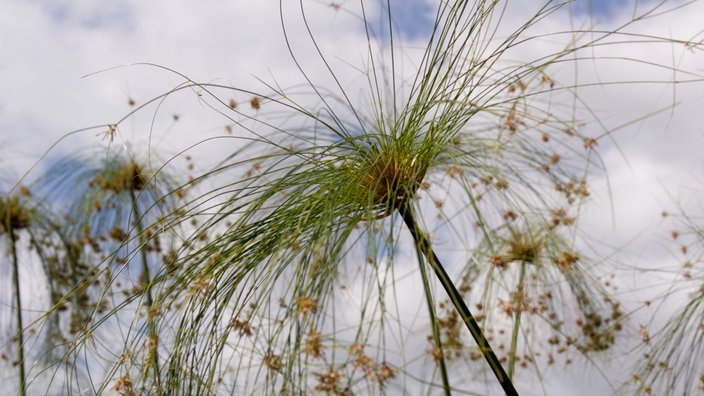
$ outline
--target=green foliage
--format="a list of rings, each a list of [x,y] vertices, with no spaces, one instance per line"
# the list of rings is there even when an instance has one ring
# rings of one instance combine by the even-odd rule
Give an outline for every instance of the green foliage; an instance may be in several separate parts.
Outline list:
[[[590,254],[579,220],[585,206],[591,202],[591,178],[603,176],[598,150],[610,133],[594,133],[583,118],[598,117],[578,94],[589,83],[561,81],[551,77],[566,65],[578,64],[589,50],[607,44],[622,31],[557,32],[547,36],[532,35],[543,20],[567,5],[549,1],[505,34],[507,1],[471,1],[439,2],[433,28],[410,76],[400,73],[404,51],[394,30],[394,2],[384,2],[381,11],[388,19],[377,33],[367,16],[369,4],[361,1],[357,10],[366,35],[361,98],[351,90],[320,43],[303,1],[298,19],[324,68],[310,71],[302,62],[285,2],[280,2],[284,39],[305,86],[285,89],[271,83],[262,92],[191,80],[162,66],[149,65],[184,79],[182,84],[131,111],[123,120],[107,126],[108,151],[57,161],[36,184],[63,216],[60,225],[50,227],[52,252],[46,267],[53,294],[46,316],[62,336],[47,348],[56,351],[50,381],[65,393],[170,394],[349,394],[439,392],[498,393],[497,384],[509,395],[535,384],[559,358],[567,367],[577,353],[586,363],[612,352],[626,323],[624,309],[605,282],[613,269],[610,255]],[[111,143],[125,121],[170,98],[195,92],[199,102],[226,122],[228,134],[219,140],[229,151],[189,177],[172,167],[184,157],[192,172],[191,156],[206,140],[160,164],[150,151],[141,160],[128,148],[118,149]],[[23,203],[30,193],[0,199],[1,230],[15,253],[15,232],[31,230],[39,212]],[[697,323],[702,297],[698,294],[663,332],[665,341],[690,337],[696,351],[701,342]],[[568,46],[527,61],[514,58],[517,50],[535,40],[570,35]],[[650,357],[688,368],[688,380],[702,368],[679,360],[678,346],[662,346]],[[640,391],[662,380],[652,361],[643,371]],[[671,43],[676,40],[623,33],[627,39]],[[231,95],[249,95],[251,109],[240,109]],[[675,376],[663,384],[694,390]],[[646,18],[647,11],[619,29]],[[18,335],[25,330],[18,313]],[[427,311],[414,308],[424,300]],[[20,337],[19,360],[24,361]]]

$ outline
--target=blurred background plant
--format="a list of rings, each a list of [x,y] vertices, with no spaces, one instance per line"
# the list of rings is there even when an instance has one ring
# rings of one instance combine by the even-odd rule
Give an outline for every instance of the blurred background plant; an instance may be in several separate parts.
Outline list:
[[[681,394],[704,394],[704,366],[700,357],[704,355],[704,279],[702,271],[702,265],[704,241],[700,203],[695,201],[693,205],[682,206],[678,203],[679,212],[662,212],[663,226],[668,228],[668,245],[676,247],[672,251],[673,257],[680,263],[680,267],[656,269],[662,283],[668,283],[669,287],[655,299],[646,302],[647,306],[664,313],[666,321],[656,320],[657,316],[648,322],[639,324],[639,335],[640,346],[636,350],[639,360],[629,384],[629,391],[644,395],[667,394],[675,391]]]
[[[144,352],[129,358],[129,369],[144,372],[158,384],[160,377],[159,349],[160,335],[156,324],[162,314],[160,307],[154,304],[154,273],[160,271],[169,261],[178,238],[180,215],[179,202],[189,187],[178,181],[168,163],[161,163],[153,156],[141,159],[125,146],[116,146],[107,152],[95,151],[59,159],[37,183],[55,206],[62,209],[64,217],[59,232],[64,236],[69,259],[61,272],[63,281],[57,291],[57,299],[61,297],[70,316],[64,332],[66,339],[74,343],[65,352],[64,364],[68,370],[78,370],[86,376],[77,379],[64,390],[70,393],[89,386],[90,371],[100,366],[82,356],[84,344],[77,348],[75,342],[76,337],[99,337],[96,331],[113,340],[95,348],[94,353],[119,354],[120,344],[126,350],[137,348]],[[128,310],[137,316],[126,321],[116,314],[119,310]],[[135,332],[142,343],[136,347],[130,344],[135,338]],[[141,384],[143,390],[149,389],[150,384]]]
[[[592,81],[576,71],[585,63],[626,66],[650,62],[627,54],[596,56],[595,50],[637,43],[683,45],[688,52],[702,49],[699,41],[630,32],[627,28],[680,7],[663,1],[638,12],[615,30],[544,31],[541,24],[571,5],[552,1],[523,4],[522,20],[506,17],[510,1],[471,1],[439,2],[425,45],[419,49],[405,46],[395,21],[401,6],[392,1],[335,3],[279,2],[283,36],[299,84],[283,89],[277,80],[257,91],[214,82],[201,83],[160,65],[141,65],[181,79],[175,87],[133,108],[124,118],[99,130],[108,151],[56,161],[36,185],[64,217],[56,229],[64,244],[48,319],[63,311],[61,348],[54,347],[62,359],[50,381],[65,393],[172,394],[277,394],[468,393],[472,394],[529,393],[543,384],[543,373],[559,363],[595,367],[621,352],[618,336],[630,325],[612,283],[617,264],[610,246],[601,245],[582,229],[581,216],[593,202],[592,181],[608,178],[599,150],[623,124],[611,125],[579,95],[585,89],[615,85],[701,83],[696,71],[669,64],[650,64],[671,74],[661,80]],[[165,117],[175,126],[181,114],[163,114],[168,102],[184,96],[196,98],[199,109],[217,117],[225,128],[162,162],[157,125]],[[367,40],[360,45],[360,62],[349,59],[349,48],[325,46],[320,21],[309,16],[323,11],[335,16],[342,11],[354,15]],[[146,112],[152,115],[145,155],[138,158],[126,143],[120,147],[121,131]],[[185,160],[188,178],[176,177],[171,165]],[[196,169],[190,157],[199,151],[207,160]],[[620,379],[602,373],[614,392]],[[535,41],[552,43],[536,52]],[[342,71],[351,67],[358,72],[352,77]],[[653,373],[651,383],[666,383]]]
[[[32,379],[45,365],[54,363],[54,358],[48,352],[57,342],[57,336],[60,332],[58,324],[58,312],[49,313],[47,322],[37,321],[43,312],[51,311],[56,295],[57,277],[62,276],[57,264],[63,259],[62,241],[58,232],[56,218],[45,204],[34,196],[30,188],[20,185],[16,190],[0,193],[0,247],[3,253],[0,259],[0,279],[3,285],[1,299],[3,306],[10,308],[2,310],[2,332],[0,360],[4,372],[16,372],[15,390],[17,394],[25,395]]]

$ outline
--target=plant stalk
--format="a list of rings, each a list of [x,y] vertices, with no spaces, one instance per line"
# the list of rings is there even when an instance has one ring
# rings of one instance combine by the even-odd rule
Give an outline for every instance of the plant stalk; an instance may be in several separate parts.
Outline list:
[[[428,275],[423,261],[424,253],[419,248],[418,244],[416,244],[416,252],[417,252],[419,268],[421,273],[426,299],[432,331],[433,340],[437,349],[439,350],[440,354],[438,362],[445,396],[450,396],[451,392],[444,354],[438,325],[435,314],[435,308],[430,288]]]
[[[147,309],[147,316],[149,355],[148,361],[152,367],[158,388],[161,388],[160,368],[158,356],[158,334],[156,328],[156,318],[151,316],[154,303],[151,288],[151,278],[147,260],[146,249],[147,240],[144,240],[144,231],[141,219],[141,213],[139,212],[137,200],[135,195],[135,191],[131,188],[130,193],[133,207],[133,211],[135,218],[135,223],[137,230],[139,247],[142,264],[142,275],[144,283]]]
[[[7,229],[8,229],[9,245],[11,250],[13,270],[13,282],[15,290],[16,313],[17,327],[17,342],[18,344],[17,359],[19,374],[19,396],[26,396],[26,374],[25,369],[24,346],[22,311],[21,297],[19,277],[19,269],[17,253],[15,243],[15,237],[14,230],[11,224],[8,224]]]
[[[451,301],[463,320],[482,353],[492,370],[497,380],[502,387],[507,396],[519,396],[509,377],[504,370],[500,362],[483,333],[476,320],[465,303],[461,295],[440,262],[427,238],[419,228],[411,211],[410,203],[406,202],[399,206],[398,210],[413,238],[417,248],[424,254],[427,261],[435,273],[438,279],[447,293]]]
[[[514,297],[515,311],[510,350],[509,351],[508,374],[509,378],[513,380],[513,376],[515,368],[515,362],[518,339],[518,335],[520,327],[523,299],[524,299],[522,294],[524,289],[523,285],[525,276],[526,261],[522,261],[519,276],[518,285],[516,289],[516,297]]]

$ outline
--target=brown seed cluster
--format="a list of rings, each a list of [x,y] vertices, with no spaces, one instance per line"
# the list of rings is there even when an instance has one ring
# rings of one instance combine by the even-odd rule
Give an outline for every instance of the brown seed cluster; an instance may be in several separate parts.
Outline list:
[[[309,334],[305,342],[304,349],[304,353],[314,359],[318,359],[322,358],[324,350],[324,346],[321,338],[321,334],[316,330],[312,330]]]
[[[576,202],[577,198],[587,198],[590,194],[587,184],[587,181],[584,179],[577,181],[570,181],[563,183],[559,183],[555,184],[555,190],[563,195],[569,204],[571,205]]]
[[[9,232],[10,229],[15,230],[23,229],[28,227],[33,214],[31,209],[25,207],[20,201],[20,197],[15,195],[11,196],[0,197],[0,231],[5,232]]]
[[[281,372],[283,365],[282,356],[270,353],[264,356],[263,361],[264,365],[270,370],[276,372]]]
[[[309,297],[302,296],[296,298],[296,311],[299,316],[308,316],[316,312],[318,308],[317,303],[313,298]]]
[[[377,210],[382,212],[374,218],[382,218],[387,216],[409,199],[412,199],[415,192],[421,187],[425,173],[425,170],[419,162],[417,157],[411,153],[395,151],[393,147],[386,149],[373,146],[351,167],[359,179],[359,192],[356,197],[357,201],[365,206],[371,205],[372,210]]]
[[[147,178],[139,165],[130,161],[129,163],[110,171],[109,174],[99,175],[89,182],[88,186],[92,188],[96,187],[117,193],[132,191],[140,191],[147,187]]]
[[[349,394],[349,392],[345,393],[345,389],[341,389],[340,381],[344,378],[344,373],[341,371],[337,371],[330,369],[329,371],[322,373],[314,373],[314,375],[317,379],[317,383],[313,389],[319,392],[323,392],[327,395],[334,395]]]
[[[118,395],[123,396],[132,396],[135,394],[133,388],[132,382],[127,374],[117,379],[113,388],[117,393]]]

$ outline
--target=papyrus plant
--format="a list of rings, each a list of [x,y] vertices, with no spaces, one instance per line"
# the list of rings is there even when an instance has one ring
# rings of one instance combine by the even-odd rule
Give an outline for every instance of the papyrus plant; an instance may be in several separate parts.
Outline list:
[[[42,372],[46,365],[53,363],[53,356],[50,352],[51,346],[57,343],[61,333],[57,311],[48,315],[46,322],[39,321],[41,311],[56,303],[58,283],[56,279],[62,275],[58,263],[64,256],[63,244],[57,229],[57,220],[47,206],[33,195],[32,191],[27,186],[18,186],[9,193],[0,193],[0,270],[2,274],[2,329],[3,338],[0,342],[0,358],[3,372],[16,371],[17,385],[14,389],[21,395],[25,395],[34,377]]]
[[[680,394],[701,394],[704,390],[704,366],[701,361],[704,351],[704,277],[702,271],[704,237],[700,207],[695,207],[675,213],[662,212],[666,223],[670,228],[669,236],[674,243],[673,258],[679,264],[679,268],[675,267],[660,268],[655,271],[659,279],[671,282],[671,286],[658,288],[662,290],[656,299],[647,301],[647,306],[657,307],[658,316],[653,316],[650,322],[641,323],[639,327],[638,339],[640,346],[635,352],[638,363],[628,384],[635,394],[648,395],[675,393]]]
[[[552,73],[619,32],[556,33],[554,37],[570,37],[564,47],[526,61],[510,58],[535,38],[528,33],[562,4],[547,1],[506,34],[504,14],[509,1],[465,1],[439,2],[432,30],[410,76],[400,73],[404,53],[394,32],[394,2],[382,2],[383,29],[367,20],[368,2],[355,3],[365,35],[362,95],[357,95],[334,67],[333,57],[323,50],[303,1],[295,12],[281,1],[283,37],[305,85],[286,90],[272,83],[261,92],[190,80],[152,101],[158,102],[182,92],[192,92],[235,128],[221,141],[233,149],[198,179],[211,186],[179,213],[192,220],[194,229],[160,272],[151,277],[158,288],[145,288],[144,303],[170,313],[153,318],[147,332],[131,332],[127,345],[149,345],[150,334],[168,335],[169,348],[159,348],[156,369],[132,370],[134,348],[120,353],[108,375],[97,379],[96,390],[114,389],[121,394],[140,392],[191,394],[215,393],[340,394],[404,391],[426,386],[430,392],[476,391],[497,383],[506,394],[517,394],[513,382],[519,359],[535,361],[523,325],[545,313],[550,343],[554,336],[585,353],[609,349],[618,330],[619,306],[606,292],[583,254],[574,227],[590,194],[589,176],[600,167],[596,150],[609,131],[592,136],[578,117],[589,117],[591,109],[578,99],[581,83],[557,80]],[[484,333],[491,315],[480,321],[471,313],[467,286],[488,297],[499,287],[506,298],[503,308],[494,297],[482,300],[489,309],[506,313],[499,321],[510,328],[508,354],[499,356]],[[422,297],[431,347],[413,341],[399,302],[408,295]],[[474,369],[488,369],[491,381],[485,384],[455,373],[448,358],[453,348],[467,351],[465,363]],[[323,69],[309,71],[296,50],[298,42],[289,33],[295,16]],[[396,287],[403,264],[412,259],[418,288],[407,291]],[[456,315],[455,324],[472,336],[473,344],[448,337],[448,311]],[[252,109],[237,107],[232,95],[249,96]],[[583,323],[577,327],[561,328],[559,317]],[[466,276],[458,282],[452,278],[468,262]],[[442,253],[450,240],[455,254]]]
[[[179,199],[183,197],[185,186],[176,183],[177,178],[170,174],[169,165],[155,164],[156,159],[143,160],[126,148],[118,146],[107,154],[100,151],[90,154],[80,154],[57,160],[54,166],[45,174],[40,183],[64,217],[61,231],[70,255],[71,271],[64,270],[63,308],[70,308],[70,320],[66,325],[68,338],[84,337],[88,340],[99,322],[107,345],[94,349],[99,354],[101,350],[114,351],[121,347],[133,354],[129,359],[132,370],[141,370],[151,378],[160,379],[159,355],[160,335],[156,326],[157,319],[162,313],[160,307],[154,303],[154,274],[160,271],[169,259],[178,227],[174,220]],[[75,344],[65,352],[64,361],[68,368],[81,373],[72,384],[66,384],[66,392],[86,387],[91,365],[82,357],[83,349]],[[122,322],[116,310],[131,309],[139,316],[138,322]],[[139,346],[128,344],[135,332],[147,336]],[[101,372],[102,366],[93,364],[93,375]]]

